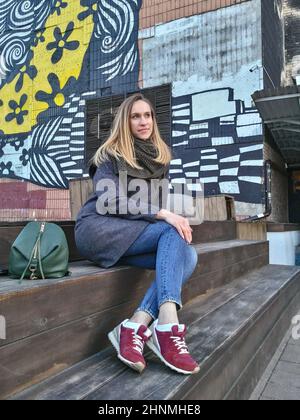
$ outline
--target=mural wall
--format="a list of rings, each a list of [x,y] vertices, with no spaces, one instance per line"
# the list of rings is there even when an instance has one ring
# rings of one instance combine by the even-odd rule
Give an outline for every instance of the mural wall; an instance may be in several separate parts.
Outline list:
[[[204,185],[206,195],[227,194],[235,196],[238,201],[261,203],[262,168],[263,164],[262,153],[263,148],[262,141],[262,129],[260,117],[254,107],[247,108],[245,101],[234,99],[234,88],[224,88],[173,98],[173,146],[180,158],[173,161],[171,171],[173,183],[185,182],[185,178],[199,178]]]
[[[138,15],[141,4],[141,0],[82,0],[78,1],[50,0],[0,0],[0,156],[0,176],[23,179],[48,187],[68,188],[68,180],[83,174],[84,145],[85,135],[85,100],[102,94],[101,90],[109,86],[111,93],[126,89],[133,89],[137,88],[138,62],[138,47],[137,43]]]
[[[206,194],[229,193],[242,204],[240,214],[253,214],[262,203],[263,143],[261,120],[251,101],[251,93],[263,87],[261,36],[261,0],[220,2],[200,0],[187,7],[173,0],[168,3],[156,0],[41,0],[0,0],[0,179],[0,201],[5,200],[7,210],[13,201],[7,199],[8,189],[19,189],[18,184],[23,181],[27,187],[27,208],[48,208],[49,187],[52,200],[67,192],[69,180],[84,175],[86,100],[172,83],[172,145],[174,157],[170,172],[172,183],[184,183],[187,178],[199,177],[204,184]],[[38,207],[32,194],[37,188],[41,193]],[[64,205],[68,207],[68,197],[64,195]]]
[[[261,44],[261,0],[255,0],[238,5],[164,24],[156,28],[148,38],[143,40],[143,77],[145,87],[170,82],[172,83],[172,136],[173,148],[176,158],[172,163],[171,176],[174,183],[186,183],[186,178],[199,177],[205,186],[205,194],[229,194],[234,196],[237,202],[254,204],[253,210],[249,211],[249,205],[238,207],[240,213],[251,214],[257,204],[257,211],[262,211],[263,193],[263,149],[262,122],[251,100],[251,94],[263,87],[262,55]],[[149,56],[156,64],[155,68],[151,67]]]

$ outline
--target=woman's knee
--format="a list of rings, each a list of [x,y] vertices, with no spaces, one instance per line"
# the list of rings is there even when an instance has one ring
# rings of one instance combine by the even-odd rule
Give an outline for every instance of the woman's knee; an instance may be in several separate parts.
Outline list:
[[[198,254],[196,250],[193,246],[189,245],[187,245],[186,248],[186,263],[191,269],[195,269],[197,265],[198,261]]]

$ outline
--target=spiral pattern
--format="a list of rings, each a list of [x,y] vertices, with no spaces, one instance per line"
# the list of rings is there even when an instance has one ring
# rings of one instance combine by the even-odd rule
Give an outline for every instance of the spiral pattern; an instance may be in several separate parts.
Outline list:
[[[6,26],[6,17],[13,3],[13,0],[9,0],[5,1],[4,0],[0,0],[0,35],[5,32]]]
[[[98,10],[98,22],[95,29],[95,36],[102,40],[101,45],[101,50],[107,57],[114,56],[111,60],[108,59],[100,68],[104,69],[103,74],[109,74],[107,81],[120,74],[124,75],[133,69],[137,60],[138,56],[132,52],[137,36],[138,27],[136,23],[139,20],[137,15],[141,6],[141,2],[137,0],[100,0],[100,4]],[[116,62],[116,55],[118,58],[118,62]]]
[[[26,46],[24,42],[16,37],[11,37],[11,38],[5,45],[2,53],[6,63],[6,67],[11,70],[13,70],[16,65],[24,64],[25,60],[26,50]]]
[[[96,30],[96,34],[110,34],[103,37],[101,49],[103,53],[112,53],[117,49],[121,49],[128,41],[131,35],[135,25],[134,12],[134,4],[135,2],[123,0],[102,0],[98,12],[100,24]]]
[[[34,0],[0,0],[0,34],[4,33],[0,38],[1,64],[0,82],[2,86],[10,75],[25,63],[32,40],[32,33],[37,30],[43,27],[51,12],[51,8],[55,0],[39,0],[38,2]]]
[[[34,5],[33,1],[29,0],[25,0],[25,1],[14,4],[10,12],[9,17],[9,28],[12,29],[16,29],[22,27],[22,29],[31,29],[34,21]]]

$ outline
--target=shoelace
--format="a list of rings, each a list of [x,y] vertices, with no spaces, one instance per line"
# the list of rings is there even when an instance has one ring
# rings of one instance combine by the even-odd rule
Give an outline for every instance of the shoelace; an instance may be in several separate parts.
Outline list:
[[[133,344],[135,345],[134,349],[135,349],[140,353],[141,353],[142,355],[145,342],[150,338],[144,335],[142,336],[140,336],[134,332],[132,332],[133,338]]]
[[[179,352],[179,354],[188,354],[189,352],[187,346],[183,337],[177,336],[171,336],[171,340],[172,339],[174,343],[176,348],[178,348]]]

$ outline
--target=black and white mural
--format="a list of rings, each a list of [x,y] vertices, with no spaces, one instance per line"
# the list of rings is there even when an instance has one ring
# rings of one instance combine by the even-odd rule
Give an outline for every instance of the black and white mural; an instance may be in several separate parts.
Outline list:
[[[252,107],[247,107],[244,101],[236,98],[232,88],[222,88],[173,98],[172,113],[172,142],[174,153],[179,158],[172,161],[170,173],[173,183],[183,183],[192,178],[199,179],[204,186],[206,195],[227,194],[235,196],[241,201],[247,202],[249,198],[260,201],[263,170],[263,146],[261,142],[262,132],[262,125],[260,117],[256,109]]]

